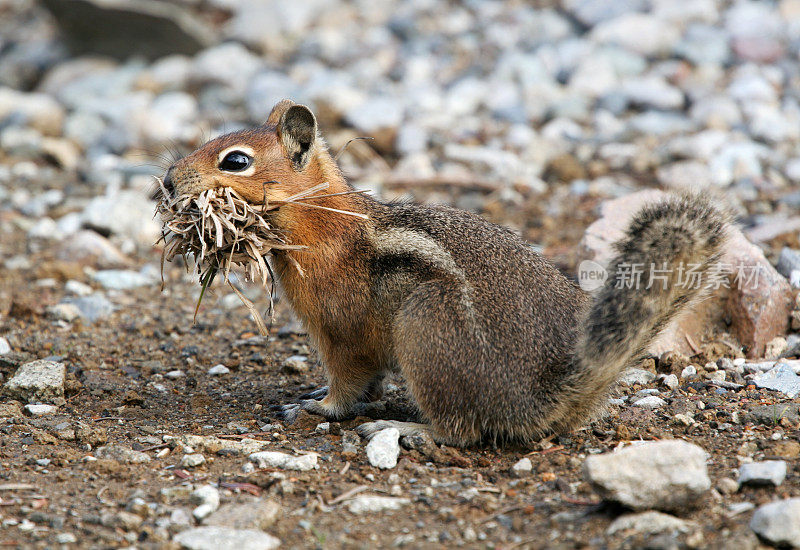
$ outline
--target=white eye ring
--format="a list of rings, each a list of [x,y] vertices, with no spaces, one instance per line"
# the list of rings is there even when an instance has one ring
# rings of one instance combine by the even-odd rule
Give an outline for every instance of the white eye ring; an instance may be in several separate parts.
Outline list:
[[[218,165],[218,168],[223,161],[230,153],[237,152],[246,155],[251,159],[255,159],[255,152],[251,147],[241,144],[229,147],[221,151],[218,155],[217,167]],[[242,176],[250,176],[254,174],[255,169],[252,163],[245,169],[240,171],[226,170],[219,168],[222,172],[234,174]]]

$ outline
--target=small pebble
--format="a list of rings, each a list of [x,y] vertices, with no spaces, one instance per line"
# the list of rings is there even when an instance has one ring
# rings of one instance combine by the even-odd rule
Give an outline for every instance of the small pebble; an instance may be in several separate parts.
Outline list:
[[[208,374],[212,376],[218,376],[225,375],[230,373],[230,369],[225,366],[226,365],[218,364],[208,369]]]
[[[195,453],[193,454],[187,454],[182,457],[181,462],[181,466],[185,468],[193,468],[201,465],[206,462],[204,455],[199,453]]]
[[[379,431],[373,435],[366,447],[366,451],[367,457],[371,465],[383,469],[390,469],[395,467],[400,453],[399,438],[399,429],[391,427]]]
[[[657,409],[662,407],[668,404],[664,400],[657,396],[649,396],[637,400],[633,402],[632,406],[641,408],[650,409]]]
[[[786,476],[787,470],[787,465],[785,461],[764,461],[760,462],[745,463],[740,466],[739,483],[740,486],[748,485],[759,486],[778,486],[782,484]]]
[[[518,461],[511,467],[511,471],[518,476],[523,476],[529,474],[532,470],[533,466],[531,461],[528,457],[524,457]]]

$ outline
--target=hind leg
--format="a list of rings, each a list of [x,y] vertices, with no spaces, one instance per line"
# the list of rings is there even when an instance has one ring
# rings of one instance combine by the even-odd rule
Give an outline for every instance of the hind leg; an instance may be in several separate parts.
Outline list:
[[[443,281],[431,281],[417,287],[406,299],[396,315],[393,326],[393,340],[396,361],[412,396],[428,424],[394,424],[402,433],[415,430],[427,430],[437,442],[460,446],[464,446],[478,442],[482,436],[482,394],[486,389],[486,383],[475,378],[481,376],[485,346],[484,338],[477,324],[476,317],[468,289],[455,282]],[[368,435],[375,432],[382,424],[361,428]]]

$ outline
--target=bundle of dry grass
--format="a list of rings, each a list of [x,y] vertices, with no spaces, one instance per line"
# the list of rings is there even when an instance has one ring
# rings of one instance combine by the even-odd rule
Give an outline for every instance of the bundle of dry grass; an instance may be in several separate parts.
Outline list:
[[[157,212],[161,217],[163,224],[161,240],[164,244],[161,263],[163,284],[163,265],[177,256],[194,256],[196,268],[199,274],[202,288],[195,312],[195,317],[206,289],[212,283],[218,272],[222,272],[227,282],[251,312],[262,334],[266,334],[267,328],[252,302],[230,281],[229,274],[233,266],[243,266],[246,281],[259,281],[266,286],[268,282],[274,282],[274,275],[265,257],[273,250],[300,249],[304,247],[290,244],[287,236],[271,227],[264,216],[268,212],[288,203],[364,217],[362,214],[335,210],[318,205],[303,203],[302,199],[320,198],[331,195],[310,195],[326,188],[328,184],[321,184],[278,203],[253,206],[228,187],[207,190],[196,196],[185,195],[172,197],[161,180],[157,178],[159,186]],[[272,295],[270,291],[270,311],[272,307]],[[294,265],[302,273],[299,263]]]

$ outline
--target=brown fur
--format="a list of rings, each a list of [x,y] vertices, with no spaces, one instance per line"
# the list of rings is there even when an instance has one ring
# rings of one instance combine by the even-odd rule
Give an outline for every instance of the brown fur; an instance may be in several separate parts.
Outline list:
[[[268,215],[273,226],[286,232],[292,243],[307,245],[306,250],[274,252],[274,264],[288,300],[303,321],[326,366],[330,386],[323,400],[308,400],[282,409],[289,420],[302,408],[335,419],[357,412],[364,402],[380,397],[382,377],[391,370],[403,375],[427,425],[396,424],[403,433],[426,428],[440,441],[463,446],[485,440],[529,440],[553,430],[569,430],[596,414],[618,374],[634,360],[671,317],[701,294],[697,291],[615,289],[613,276],[594,298],[587,295],[514,234],[469,213],[444,207],[384,203],[353,194],[315,200],[316,204],[369,215],[367,220],[290,204]],[[181,193],[196,193],[214,186],[230,186],[254,205],[282,199],[326,181],[331,186],[324,193],[351,191],[318,135],[313,115],[306,108],[285,100],[276,106],[263,127],[219,137],[175,164],[167,174],[168,183]],[[640,211],[619,248],[611,272],[621,263],[699,262],[709,270],[724,239],[724,217],[700,199],[684,196]],[[252,175],[226,174],[217,168],[219,153],[238,144],[254,151]],[[389,424],[378,422],[361,430],[366,436]],[[289,255],[303,268],[304,276],[295,269]]]

